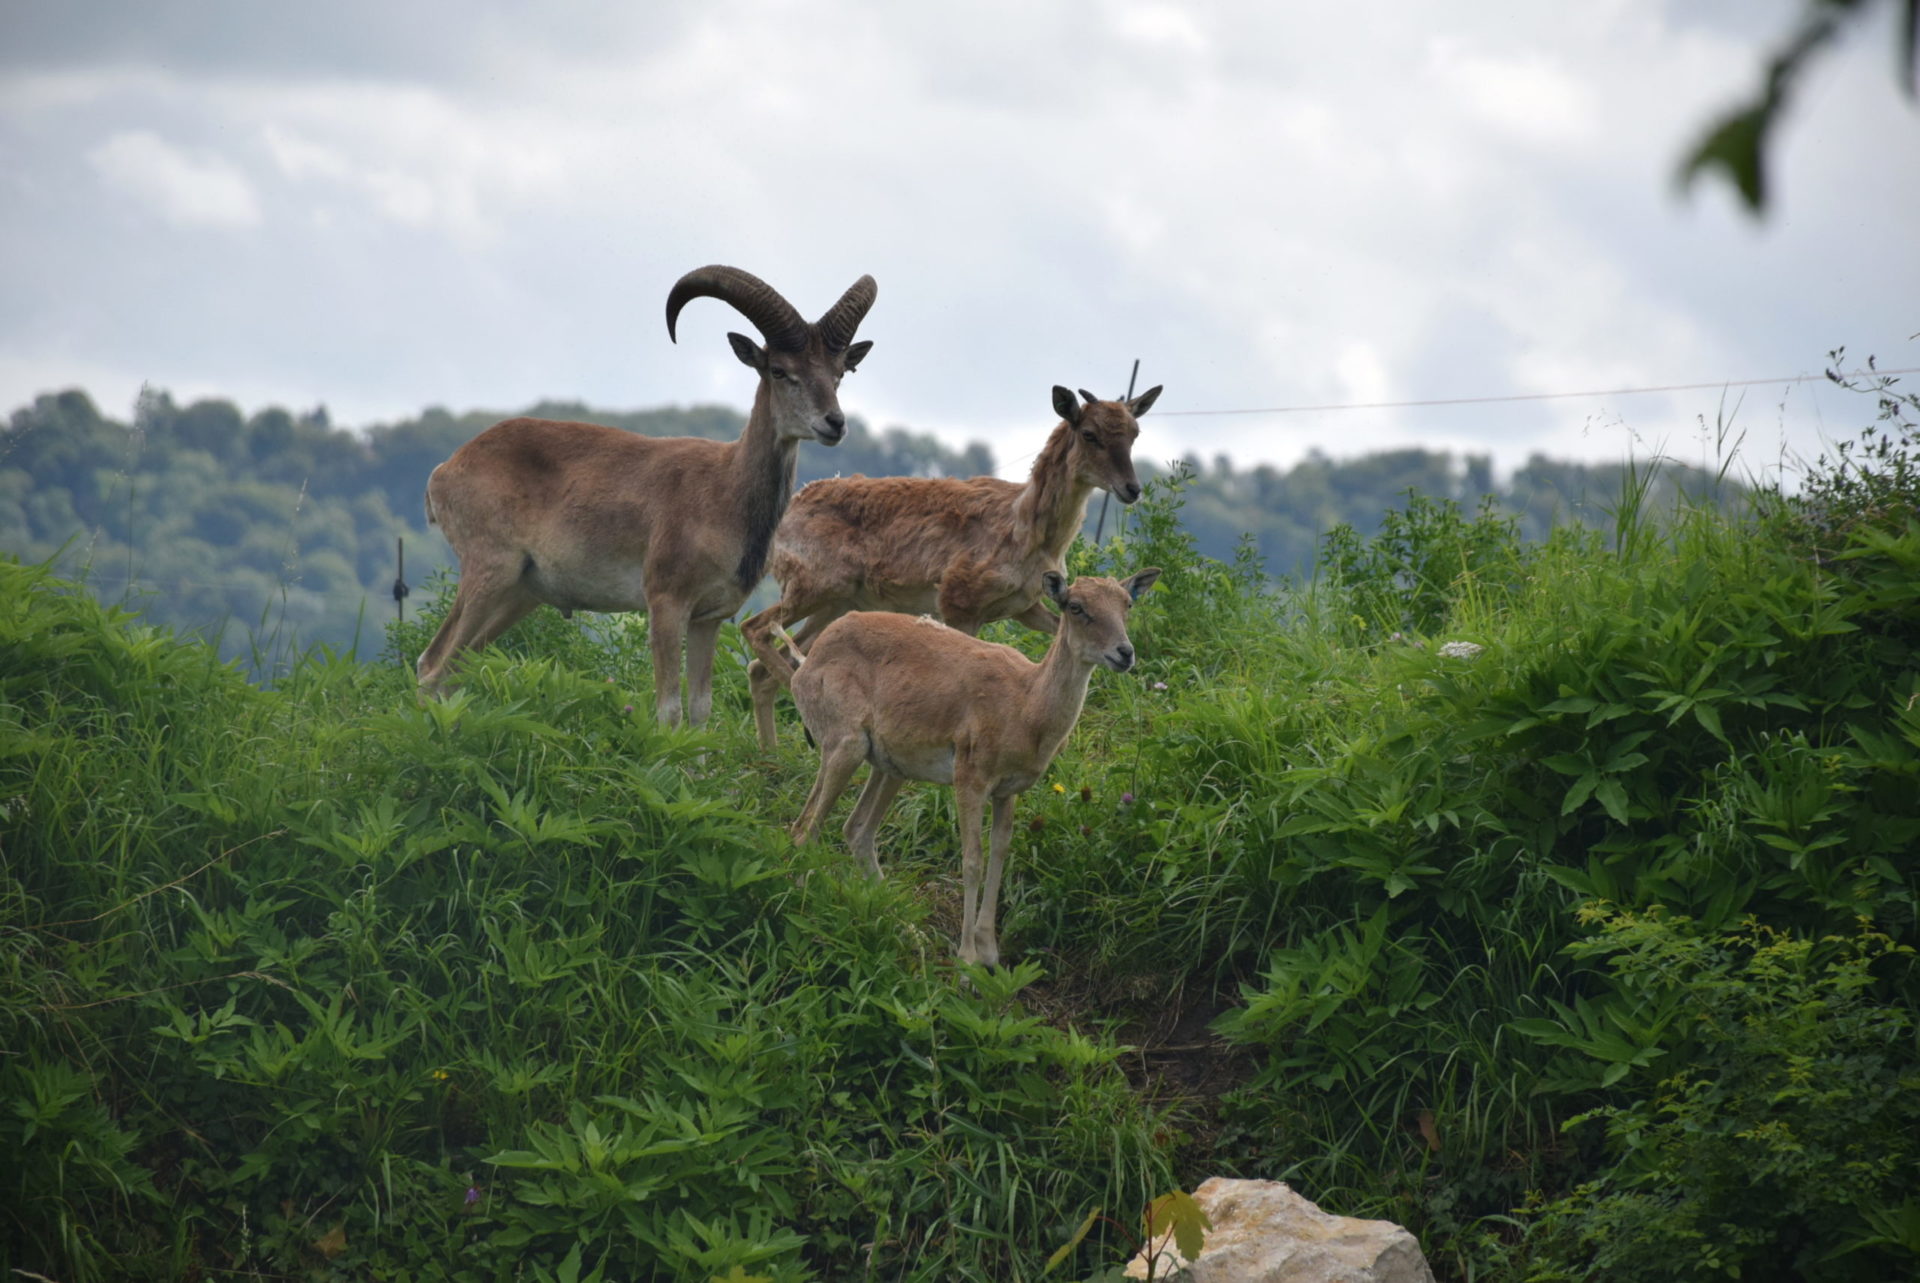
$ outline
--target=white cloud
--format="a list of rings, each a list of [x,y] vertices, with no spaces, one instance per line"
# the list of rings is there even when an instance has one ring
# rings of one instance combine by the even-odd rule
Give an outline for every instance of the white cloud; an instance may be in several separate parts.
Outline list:
[[[179,148],[149,130],[138,129],[117,132],[87,153],[87,160],[105,183],[134,198],[167,221],[179,226],[250,227],[261,223],[260,204],[252,183],[241,170],[216,154]]]
[[[269,123],[262,130],[263,140],[282,174],[296,181],[312,178],[320,178],[340,181],[351,177],[353,168],[345,154],[338,148],[320,143],[276,124]]]
[[[1116,23],[1117,31],[1125,38],[1150,46],[1175,48],[1195,53],[1204,52],[1209,44],[1207,37],[1190,12],[1174,5],[1158,3],[1129,4],[1120,11]]]
[[[1362,342],[1348,342],[1341,345],[1334,363],[1334,372],[1340,383],[1342,398],[1350,403],[1377,404],[1394,400],[1394,392],[1386,365],[1372,345]]]
[[[1506,57],[1469,48],[1455,40],[1436,40],[1432,56],[1432,72],[1440,87],[1479,121],[1502,133],[1538,145],[1584,144],[1597,133],[1600,116],[1592,89],[1539,51]]]
[[[232,114],[261,121],[260,139],[281,174],[294,184],[332,193],[388,222],[410,229],[444,232],[470,247],[491,242],[521,197],[554,174],[550,149],[538,146],[512,112],[495,113],[480,105],[455,102],[438,93],[416,88],[330,84],[286,91],[251,84],[228,91]],[[537,108],[527,116],[541,120]]]

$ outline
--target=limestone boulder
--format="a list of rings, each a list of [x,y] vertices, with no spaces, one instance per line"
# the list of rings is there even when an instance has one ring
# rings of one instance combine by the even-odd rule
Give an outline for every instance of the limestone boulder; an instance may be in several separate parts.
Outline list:
[[[1415,1236],[1394,1222],[1350,1218],[1326,1213],[1282,1182],[1212,1178],[1196,1189],[1193,1197],[1212,1222],[1198,1260],[1186,1262],[1171,1243],[1149,1245],[1127,1266],[1127,1278],[1147,1279],[1148,1251],[1158,1250],[1155,1280],[1178,1279],[1194,1283],[1435,1283]]]

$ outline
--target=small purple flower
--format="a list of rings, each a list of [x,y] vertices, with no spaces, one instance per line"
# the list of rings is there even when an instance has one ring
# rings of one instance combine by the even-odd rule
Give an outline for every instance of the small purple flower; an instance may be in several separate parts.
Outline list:
[[[1167,684],[1163,681],[1155,681],[1152,685],[1151,689],[1158,691],[1165,691],[1169,689]]]
[[[478,1203],[481,1197],[481,1193],[477,1186],[469,1186],[465,1192],[464,1201],[467,1206],[471,1206]]]
[[[631,714],[634,710],[634,706],[630,703],[623,706],[623,714]]]
[[[1135,799],[1134,795],[1130,792],[1123,792],[1120,799],[1122,805],[1129,805],[1133,803]]]

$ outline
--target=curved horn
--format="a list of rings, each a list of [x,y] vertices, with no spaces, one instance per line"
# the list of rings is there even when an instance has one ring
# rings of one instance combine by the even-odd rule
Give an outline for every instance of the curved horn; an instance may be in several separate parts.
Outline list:
[[[826,348],[830,351],[844,350],[849,346],[860,323],[877,298],[877,286],[871,275],[862,275],[815,324]]]
[[[1089,405],[1100,399],[1093,393],[1084,389],[1080,389],[1080,394]]]
[[[697,297],[715,297],[735,308],[755,326],[770,347],[786,351],[798,351],[806,346],[808,326],[797,310],[775,290],[757,277],[740,269],[721,265],[711,265],[688,272],[674,284],[667,300],[666,317],[670,338],[677,342],[675,330],[678,315],[685,304]]]

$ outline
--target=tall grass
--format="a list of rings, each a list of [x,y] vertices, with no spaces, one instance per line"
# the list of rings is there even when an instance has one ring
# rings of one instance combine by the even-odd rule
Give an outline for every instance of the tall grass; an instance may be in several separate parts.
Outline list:
[[[1140,1202],[1170,1182],[1163,1146],[1114,1065],[1115,1045],[1025,1015],[1017,994],[1033,973],[960,983],[905,889],[849,879],[834,860],[793,858],[770,825],[712,796],[709,739],[657,730],[626,689],[546,660],[483,659],[449,702],[416,707],[403,672],[312,654],[272,691],[254,689],[205,650],[135,628],[33,570],[7,565],[1,680],[9,729],[5,776],[4,1084],[8,1096],[5,1265],[70,1278],[173,1277],[196,1269],[420,1277],[547,1277],[577,1248],[586,1275],[664,1278],[726,1276],[735,1265],[767,1277],[1014,1277],[1091,1204]]]
[[[1572,951],[1592,934],[1580,906],[1663,907],[1712,932],[1755,921],[1811,939],[1850,931],[1859,920],[1915,945],[1913,838],[1920,830],[1912,619],[1914,526],[1863,534],[1853,554],[1882,568],[1848,582],[1797,551],[1768,512],[1741,518],[1701,506],[1656,513],[1643,501],[1654,471],[1631,471],[1609,531],[1565,529],[1541,546],[1521,546],[1506,523],[1416,498],[1370,542],[1335,532],[1326,577],[1245,618],[1242,606],[1193,606],[1177,626],[1206,657],[1164,682],[1110,686],[1093,704],[1080,741],[1100,748],[1062,762],[1070,792],[1052,798],[1046,858],[1012,890],[1011,932],[1037,934],[1064,966],[1142,974],[1154,992],[1228,1004],[1214,1027],[1256,1056],[1246,1084],[1220,1102],[1223,1140],[1203,1161],[1244,1174],[1284,1176],[1335,1207],[1411,1222],[1445,1270],[1464,1277],[1563,1269],[1512,1212],[1608,1167],[1604,1135],[1569,1123],[1597,1106],[1646,1097],[1698,1050],[1679,1008]],[[1829,1247],[1898,1210],[1899,1179],[1885,1179],[1875,1204],[1807,1234]],[[1910,1006],[1918,977],[1889,955],[1877,963],[1886,1001]],[[1747,1269],[1778,1252],[1776,1243],[1746,1252]],[[1805,1271],[1818,1252],[1783,1254]]]

